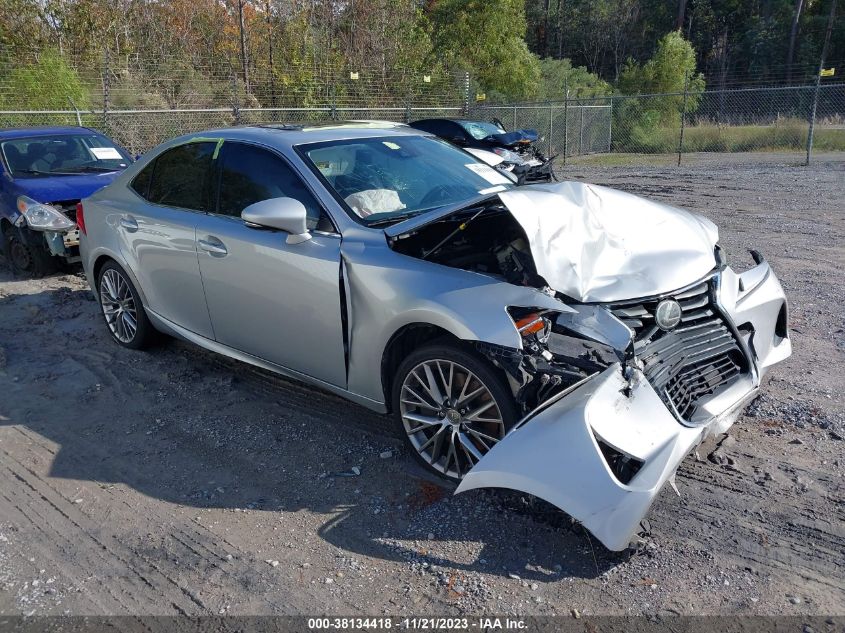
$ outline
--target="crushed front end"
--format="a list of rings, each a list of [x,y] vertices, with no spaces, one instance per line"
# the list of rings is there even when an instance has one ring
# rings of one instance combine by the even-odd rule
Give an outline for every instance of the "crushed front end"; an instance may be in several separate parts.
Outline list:
[[[664,484],[672,477],[681,461],[707,436],[725,432],[756,393],[767,369],[791,355],[784,291],[768,264],[755,253],[756,266],[739,275],[723,264],[701,279],[676,291],[639,299],[598,303],[568,303],[570,309],[559,313],[519,309],[510,313],[524,340],[521,351],[477,343],[478,349],[506,372],[526,417],[466,474],[457,492],[483,487],[511,488],[540,497],[566,511],[591,531],[608,549],[623,550],[637,533],[640,522]]]

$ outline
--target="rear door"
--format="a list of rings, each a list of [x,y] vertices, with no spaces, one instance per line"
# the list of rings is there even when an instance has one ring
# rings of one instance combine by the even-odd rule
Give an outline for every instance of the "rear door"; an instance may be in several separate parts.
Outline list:
[[[218,159],[217,184],[210,214],[200,217],[197,232],[199,260],[205,294],[217,342],[337,386],[346,387],[346,373],[340,287],[340,238],[324,211],[299,176],[281,156],[265,148],[250,144],[226,141]],[[256,202],[276,197],[291,197],[303,202],[309,214],[308,226],[313,239],[298,244],[288,245],[285,232],[247,226],[239,216],[244,208]]]
[[[129,266],[136,276],[147,298],[148,308],[168,320],[199,335],[212,339],[213,332],[200,277],[196,243],[196,223],[208,207],[208,187],[216,142],[191,142],[165,151],[135,177],[130,186],[139,197],[120,211],[118,226],[122,252]]]

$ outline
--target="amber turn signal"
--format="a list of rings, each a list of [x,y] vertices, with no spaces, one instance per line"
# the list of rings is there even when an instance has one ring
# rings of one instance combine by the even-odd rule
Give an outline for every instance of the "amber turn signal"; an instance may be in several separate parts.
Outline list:
[[[518,332],[524,337],[542,331],[545,326],[545,320],[538,314],[532,313],[521,318],[515,322]]]

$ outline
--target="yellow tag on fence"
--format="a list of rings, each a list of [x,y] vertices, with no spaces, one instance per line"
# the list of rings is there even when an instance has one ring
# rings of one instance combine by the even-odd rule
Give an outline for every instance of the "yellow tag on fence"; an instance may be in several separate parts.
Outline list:
[[[820,76],[825,77],[834,76],[835,74],[835,68],[830,68],[826,69],[821,69],[820,74]]]

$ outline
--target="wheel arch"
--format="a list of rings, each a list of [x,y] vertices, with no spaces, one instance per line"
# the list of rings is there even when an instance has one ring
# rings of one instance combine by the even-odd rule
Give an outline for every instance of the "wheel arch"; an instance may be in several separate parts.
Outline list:
[[[389,414],[392,410],[391,393],[396,370],[404,358],[415,349],[438,340],[457,342],[461,340],[451,332],[442,327],[426,322],[413,322],[404,325],[393,333],[383,351],[381,363],[381,380],[385,404]]]
[[[97,253],[91,258],[92,264],[90,269],[91,271],[90,282],[92,289],[96,295],[98,291],[97,286],[100,273],[103,267],[107,262],[111,261],[118,265],[129,277],[132,283],[140,296],[143,306],[147,311],[149,305],[143,289],[136,276],[133,272],[119,256],[109,251],[104,250]]]

